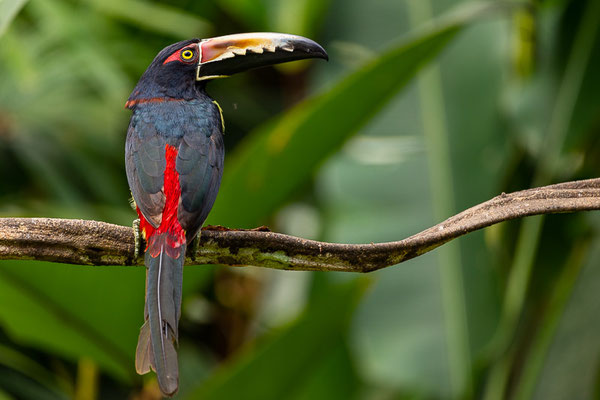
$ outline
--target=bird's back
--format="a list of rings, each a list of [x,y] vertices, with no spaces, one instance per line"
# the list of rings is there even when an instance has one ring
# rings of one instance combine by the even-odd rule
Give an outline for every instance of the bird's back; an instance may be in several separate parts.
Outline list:
[[[197,99],[191,100],[157,99],[145,102],[140,102],[134,106],[129,128],[126,149],[126,162],[127,176],[134,200],[145,219],[155,228],[161,224],[167,199],[165,189],[170,182],[164,181],[174,178],[178,179],[180,193],[176,194],[177,214],[180,223],[190,239],[195,235],[206,218],[215,200],[222,175],[224,154],[221,118],[219,108],[207,95]],[[166,172],[169,154],[166,149],[171,149],[171,155],[174,159],[175,174]]]

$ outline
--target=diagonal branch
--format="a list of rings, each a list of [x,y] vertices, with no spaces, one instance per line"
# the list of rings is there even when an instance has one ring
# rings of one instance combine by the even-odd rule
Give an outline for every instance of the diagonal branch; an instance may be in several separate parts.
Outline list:
[[[368,272],[394,265],[423,254],[453,239],[473,231],[504,221],[533,215],[572,212],[600,209],[600,178],[569,182],[500,195],[464,211],[435,226],[400,241],[374,244],[340,244],[320,242],[277,233],[254,230],[207,229],[202,231],[202,236],[196,253],[187,259],[187,264],[222,264],[236,266],[250,265],[277,269],[364,272]],[[136,265],[144,263],[141,258],[134,259],[134,237],[132,228],[94,221],[39,218],[0,218],[0,259],[29,259],[85,265]]]

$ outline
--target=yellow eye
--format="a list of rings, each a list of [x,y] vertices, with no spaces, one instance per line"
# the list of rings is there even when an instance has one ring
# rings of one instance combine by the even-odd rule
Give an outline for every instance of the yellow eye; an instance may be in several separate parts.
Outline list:
[[[189,49],[186,49],[181,52],[181,59],[187,61],[191,60],[194,56],[194,52],[193,51]]]

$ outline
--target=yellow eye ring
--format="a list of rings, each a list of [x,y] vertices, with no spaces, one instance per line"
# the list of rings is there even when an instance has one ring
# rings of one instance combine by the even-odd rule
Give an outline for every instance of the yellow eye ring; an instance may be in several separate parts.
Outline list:
[[[194,52],[193,51],[189,49],[186,49],[181,52],[181,59],[187,61],[191,60],[194,56]]]

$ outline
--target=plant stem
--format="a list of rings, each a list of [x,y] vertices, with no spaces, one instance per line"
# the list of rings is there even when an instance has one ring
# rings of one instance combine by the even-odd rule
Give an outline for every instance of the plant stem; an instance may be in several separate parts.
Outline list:
[[[453,214],[455,209],[452,166],[440,69],[436,61],[432,63],[418,75],[418,88],[420,103],[421,117],[427,152],[428,167],[434,218],[438,220]],[[470,344],[460,247],[457,243],[452,243],[437,251],[441,281],[446,330],[451,390],[453,397],[470,396],[472,392]],[[409,14],[413,27],[432,18],[431,4],[429,0],[408,1]]]
[[[535,185],[547,184],[557,172],[565,139],[567,135],[590,55],[592,51],[597,29],[600,22],[600,1],[588,1],[583,18],[575,37],[564,75],[559,87],[548,130],[533,181]],[[523,309],[544,220],[544,215],[523,221],[518,237],[515,258],[508,281],[502,318],[495,339],[496,351],[504,358],[514,359],[510,354],[505,352],[516,334],[519,317]],[[511,368],[504,368],[507,362],[500,360],[497,367],[492,368],[490,382],[502,382],[503,387],[507,386]],[[487,391],[486,400],[494,400],[503,398],[496,389]]]

